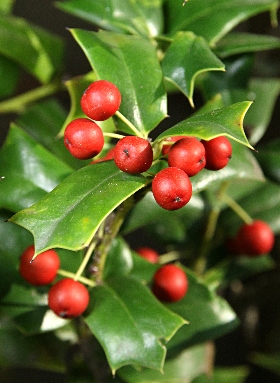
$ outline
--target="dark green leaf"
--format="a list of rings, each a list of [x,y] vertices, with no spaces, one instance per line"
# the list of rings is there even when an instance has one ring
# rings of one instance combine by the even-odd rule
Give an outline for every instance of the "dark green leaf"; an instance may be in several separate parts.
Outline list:
[[[77,250],[86,247],[90,242],[101,222],[121,203],[138,190],[145,186],[147,180],[140,175],[133,175],[120,171],[115,165],[113,161],[106,161],[106,162],[89,165],[75,172],[58,185],[54,190],[34,205],[20,212],[11,218],[11,221],[20,225],[31,231],[35,239],[36,252],[40,252],[50,248],[64,248],[72,250]]]
[[[120,112],[144,135],[156,127],[162,119],[167,116],[167,104],[162,71],[156,53],[155,47],[151,44],[149,40],[139,36],[129,36],[121,34],[103,31],[97,33],[77,29],[73,29],[71,32],[84,51],[98,79],[106,79],[116,84],[120,91],[122,96],[122,100],[120,108]],[[131,134],[132,130],[119,120],[118,129]]]
[[[280,376],[280,357],[279,353],[275,353],[271,354],[272,353],[266,353],[256,352],[251,355],[250,360],[252,363],[256,365],[266,369]]]
[[[1,84],[0,89],[0,98],[4,98],[9,96],[13,93],[18,82],[19,76],[19,67],[16,63],[4,56],[0,55],[0,80]]]
[[[184,298],[177,302],[168,305],[168,307],[176,313],[189,321],[189,324],[179,329],[168,345],[168,349],[175,351],[178,346],[183,347],[187,347],[191,345],[203,342],[220,336],[232,330],[238,323],[236,315],[225,299],[217,295],[215,291],[211,289],[196,278],[194,274],[190,270],[186,270],[189,282],[189,288],[187,293]]]
[[[193,107],[193,99],[194,83],[198,74],[208,71],[224,71],[224,65],[210,49],[209,46],[203,38],[195,35],[191,32],[180,32],[175,36],[166,53],[162,62],[163,73],[166,79],[171,82],[183,92],[189,100],[190,103]]]
[[[124,367],[118,371],[118,375],[121,376],[124,381],[128,383],[191,383],[193,379],[205,371],[209,362],[208,358],[211,357],[209,351],[209,346],[204,344],[193,347],[187,349],[174,358],[167,360],[164,366],[164,372],[163,374],[157,371],[145,369],[138,370],[132,367]]]
[[[201,376],[195,379],[192,383],[245,383],[246,379],[249,374],[249,369],[245,366],[236,366],[232,367],[215,367],[211,377],[204,375]]]
[[[155,141],[159,141],[170,136],[174,136],[189,135],[208,140],[215,137],[223,135],[227,136],[242,144],[252,148],[245,135],[243,128],[243,120],[245,115],[251,104],[249,101],[244,101],[219,109],[203,114],[194,115],[179,123],[159,135]]]
[[[1,42],[0,49],[0,53],[21,65],[29,72],[44,83],[48,82],[61,68],[63,52],[63,48],[62,41],[56,36],[36,26],[29,24],[23,19],[0,14],[0,38]]]
[[[248,95],[250,100],[254,101],[254,102],[245,117],[244,124],[248,128],[250,144],[254,145],[262,138],[268,128],[274,111],[274,107],[280,92],[280,80],[275,78],[276,79],[262,78],[255,78],[250,81],[249,86],[249,90]]]
[[[121,277],[108,280],[107,283],[93,288],[91,292],[92,310],[89,315],[85,318],[90,329],[101,344],[106,354],[110,366],[113,372],[123,366],[131,364],[156,369],[162,372],[166,351],[163,342],[169,340],[175,333],[185,322],[181,317],[173,313],[163,306],[157,300],[141,282],[137,281],[133,278],[121,276]],[[112,318],[108,313],[114,313],[114,321]]]
[[[182,30],[192,31],[197,35],[203,36],[212,46],[216,43],[225,35],[241,22],[259,13],[271,10],[278,6],[278,2],[274,0],[259,0],[253,2],[249,0],[239,0],[232,2],[225,0],[220,0],[213,2],[210,0],[205,0],[187,1],[183,7],[181,1],[176,1],[170,0],[166,2],[166,14],[167,31],[170,35]]]
[[[276,37],[272,36],[263,35],[247,33],[230,33],[217,43],[216,48],[215,46],[214,51],[219,57],[224,58],[232,55],[245,53],[250,52],[255,52],[267,50],[272,49],[276,49],[280,47],[280,39]]]
[[[261,166],[265,175],[273,181],[277,182],[279,185],[280,181],[280,139],[276,139],[272,141],[267,143],[266,145],[261,147],[259,151],[256,155],[257,159]]]
[[[49,192],[67,176],[72,173],[72,169],[67,165],[49,152],[13,123],[0,152],[1,176],[0,200],[1,207],[9,210],[15,212],[30,206],[41,198],[48,192]]]

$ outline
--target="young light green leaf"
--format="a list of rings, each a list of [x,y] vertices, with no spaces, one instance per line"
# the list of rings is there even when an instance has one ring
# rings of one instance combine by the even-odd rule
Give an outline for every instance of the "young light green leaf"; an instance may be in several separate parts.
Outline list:
[[[193,106],[193,97],[195,78],[201,73],[208,71],[224,71],[224,65],[211,50],[206,41],[201,37],[196,35],[191,32],[179,32],[175,37],[167,50],[162,63],[163,74],[167,80],[171,82],[183,92],[189,100],[190,104]]]
[[[92,309],[89,314],[85,319],[87,324],[102,346],[106,354],[108,362],[113,372],[125,365],[133,365],[142,366],[162,371],[166,353],[164,342],[169,341],[179,328],[187,323],[182,317],[165,308],[140,281],[138,281],[131,277],[121,276],[109,280],[105,283],[92,289],[91,293]],[[114,313],[114,321],[108,313]]]
[[[253,149],[247,139],[243,129],[243,123],[244,117],[252,102],[248,101],[244,101],[203,114],[197,114],[186,119],[160,134],[155,141],[159,141],[170,136],[177,136],[188,135],[198,137],[198,138],[208,140],[223,135],[230,137],[240,143]]]
[[[72,29],[71,31],[75,39],[80,45],[88,59],[98,79],[105,79],[110,81],[118,87],[122,96],[120,111],[143,135],[146,135],[159,124],[160,121],[167,116],[167,104],[166,93],[163,81],[163,74],[157,57],[155,48],[150,41],[142,37],[134,35],[132,36],[111,32],[101,31],[97,33],[78,29]],[[120,121],[118,123],[118,129],[131,134],[131,129],[125,124]]]
[[[68,165],[59,159],[38,143],[13,123],[10,128],[4,144],[1,149],[0,154],[0,176],[3,177],[0,181],[1,185],[0,190],[0,206],[13,212],[15,212],[28,207],[36,202],[48,193],[73,171]]]
[[[166,2],[166,8],[165,12],[166,18],[166,24],[168,27],[168,33],[173,35],[178,31],[185,30],[194,32],[197,35],[202,36],[213,45],[219,41],[226,34],[241,22],[255,15],[278,7],[278,2],[274,0],[260,0],[252,2],[251,0],[239,0],[232,2],[225,0],[218,0],[214,2],[210,0],[204,0],[188,1],[182,6],[182,1],[176,1],[170,0]]]
[[[86,166],[72,174],[62,182],[49,194],[29,208],[21,211],[12,217],[10,221],[24,227],[34,235],[36,254],[50,248],[63,248],[75,251],[85,247],[89,244],[101,222],[119,205],[130,196],[140,189],[144,187],[147,181],[142,175],[133,175],[120,171],[115,165],[113,161],[104,162]]]
[[[61,70],[63,54],[63,45],[61,40],[56,36],[36,26],[29,24],[25,20],[14,16],[0,15],[0,33],[1,37],[0,52],[1,54],[14,61],[25,68],[30,73],[43,83],[50,81],[54,74]]]

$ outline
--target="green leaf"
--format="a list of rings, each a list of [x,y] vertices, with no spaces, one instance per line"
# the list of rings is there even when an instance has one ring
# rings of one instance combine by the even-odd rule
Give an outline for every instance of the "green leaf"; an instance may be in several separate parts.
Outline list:
[[[163,340],[168,341],[181,326],[186,323],[181,317],[173,313],[163,306],[143,284],[132,277],[122,277],[111,279],[104,284],[96,287],[91,290],[91,300],[93,305],[93,309],[85,319],[87,324],[102,346],[106,354],[110,366],[113,372],[123,366],[131,364],[156,369],[162,372],[166,351]],[[108,313],[114,313],[114,321]]]
[[[255,52],[273,49],[276,49],[280,47],[280,39],[276,37],[264,35],[248,33],[236,33],[230,33],[217,43],[214,49],[214,51],[219,57],[224,58],[233,55],[245,53],[250,52]]]
[[[162,71],[157,57],[155,48],[148,39],[138,36],[130,36],[111,32],[101,31],[99,33],[76,29],[72,29],[71,31],[75,39],[81,46],[98,78],[101,79],[106,79],[114,83],[120,90],[122,97],[120,111],[141,133],[145,135],[157,126],[161,120],[167,116],[167,103]],[[130,128],[119,120],[118,125],[118,129],[130,134],[132,133]]]
[[[159,33],[162,29],[162,22],[161,0],[152,0],[148,1],[142,0],[136,2],[129,0],[113,0],[109,2],[105,0],[94,2],[90,0],[86,0],[82,2],[78,0],[70,0],[62,2],[58,2],[57,6],[61,9],[92,23],[99,26],[100,28],[120,32],[120,31],[134,34],[136,33],[149,36],[153,36]]]
[[[209,350],[209,345],[202,344],[185,350],[177,356],[175,358],[169,359],[165,362],[163,374],[157,371],[145,369],[136,369],[130,366],[121,368],[118,372],[118,374],[125,382],[130,383],[191,383],[193,379],[207,370],[207,365],[209,362],[208,358],[211,357]]]
[[[249,374],[249,369],[245,366],[236,366],[232,367],[215,367],[211,377],[204,375],[202,375],[194,380],[192,383],[245,383],[247,378]]]
[[[189,281],[189,288],[187,293],[184,298],[167,306],[173,311],[189,321],[189,324],[179,329],[168,345],[168,350],[172,351],[172,350],[176,351],[178,346],[183,348],[209,340],[212,340],[232,330],[239,323],[235,313],[229,305],[226,300],[221,297],[214,291],[205,284],[198,280],[194,274],[189,270],[185,270]]]
[[[194,83],[197,76],[201,73],[215,70],[224,71],[224,65],[210,49],[209,46],[203,38],[195,35],[191,32],[179,32],[174,38],[167,50],[162,63],[163,73],[166,79],[174,84],[178,89],[184,93],[189,100],[190,103],[193,107],[193,99]]]
[[[271,10],[278,6],[278,2],[274,0],[259,0],[253,2],[249,0],[239,0],[232,2],[225,0],[218,0],[214,2],[210,0],[187,1],[183,7],[181,1],[176,1],[170,0],[166,2],[165,17],[166,15],[167,32],[174,35],[177,31],[184,30],[191,31],[203,37],[213,45],[236,26],[243,21],[259,13]]]
[[[49,192],[56,186],[66,177],[72,173],[72,169],[67,165],[49,152],[13,123],[10,128],[4,144],[1,149],[0,153],[1,175],[0,201],[1,207],[14,212],[28,207],[37,201]]]
[[[2,0],[0,4],[0,10],[1,12],[9,14],[12,10],[13,5],[15,1],[16,0]]]
[[[269,126],[274,110],[274,108],[280,92],[280,80],[276,78],[255,78],[250,81],[248,95],[253,102],[252,107],[248,111],[245,117],[245,125],[248,129],[249,133],[249,139],[251,144],[254,145],[262,138],[266,131]]]
[[[0,79],[1,83],[0,92],[0,98],[4,98],[10,96],[14,91],[17,85],[19,78],[19,66],[11,60],[4,56],[0,55]]]
[[[266,369],[280,376],[280,357],[279,353],[268,353],[254,352],[250,357],[250,362],[261,367]]]
[[[106,161],[106,162],[89,165],[79,170],[72,174],[62,182],[50,193],[38,202],[29,208],[22,211],[12,217],[10,221],[16,223],[32,232],[35,240],[36,254],[50,248],[63,248],[75,251],[85,247],[89,244],[101,222],[119,205],[130,196],[138,190],[145,186],[147,180],[140,175],[133,175],[120,171],[115,165],[113,161]]]
[[[43,83],[50,81],[54,74],[61,70],[63,54],[63,45],[61,40],[56,36],[36,26],[30,24],[23,19],[0,14],[0,38],[1,42],[0,47],[0,53],[3,55],[19,64]]]
[[[223,135],[227,136],[248,147],[252,148],[245,135],[243,128],[243,119],[252,102],[248,101],[244,101],[203,114],[199,114],[188,118],[180,122],[171,128],[160,134],[155,140],[159,141],[170,136],[189,135],[208,140]]]
[[[278,183],[279,185],[280,183],[280,139],[276,139],[272,141],[261,147],[257,155],[257,159],[261,166],[265,175],[273,181]]]

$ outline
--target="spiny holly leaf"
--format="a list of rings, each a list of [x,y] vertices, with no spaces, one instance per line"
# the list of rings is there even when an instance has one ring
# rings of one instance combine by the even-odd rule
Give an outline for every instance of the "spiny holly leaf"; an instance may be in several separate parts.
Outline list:
[[[72,174],[62,182],[50,193],[41,200],[29,208],[19,212],[9,220],[24,227],[34,235],[36,254],[50,248],[65,248],[71,250],[77,250],[86,247],[90,242],[100,224],[114,209],[135,192],[145,186],[147,180],[140,175],[133,175],[120,171],[115,165],[113,161],[106,161],[106,162],[89,165],[79,170]]]
[[[57,3],[58,7],[63,10],[99,26],[100,28],[119,32],[121,31],[134,34],[136,33],[148,36],[153,36],[161,31],[163,22],[162,19],[161,0],[149,0],[148,2],[144,0],[137,1],[137,2],[129,0],[111,0],[109,3],[105,0],[99,0],[97,3],[90,0],[79,1],[81,0],[70,0]]]
[[[146,39],[142,37],[134,35],[132,36],[110,32],[102,31],[97,33],[78,29],[72,29],[71,31],[75,39],[80,45],[88,59],[98,79],[105,79],[114,83],[120,90],[122,97],[120,112],[141,132],[145,135],[157,126],[160,121],[167,116],[167,103],[162,71],[157,57],[155,47]],[[131,134],[131,129],[125,124],[120,121],[118,123],[118,129]]]
[[[91,294],[92,309],[90,313],[86,318],[87,324],[102,346],[106,354],[110,366],[113,372],[123,366],[131,364],[156,369],[162,372],[166,351],[164,345],[164,341],[169,341],[179,328],[187,322],[178,315],[173,313],[163,306],[141,282],[130,277],[120,276],[109,280],[105,283],[92,289]],[[107,313],[114,313],[114,319],[109,315]]]
[[[191,31],[198,35],[202,36],[213,45],[237,25],[241,22],[259,13],[267,11],[278,9],[278,1],[274,0],[260,0],[256,1],[246,0],[238,0],[230,2],[227,0],[218,0],[214,2],[211,0],[205,0],[187,1],[182,7],[182,1],[167,0],[166,5],[166,17],[167,33],[173,34],[181,30]]]
[[[162,63],[163,73],[166,79],[171,82],[183,92],[189,100],[190,103],[193,107],[193,95],[195,78],[199,74],[203,72],[217,70],[224,71],[224,65],[211,50],[205,40],[201,37],[197,36],[191,32],[179,32],[175,37],[167,50]]]
[[[223,135],[227,136],[248,147],[252,148],[245,135],[243,128],[243,120],[246,113],[252,102],[248,101],[244,101],[203,114],[199,114],[191,117],[177,124],[171,128],[165,131],[157,137],[156,141],[159,141],[170,136],[175,136],[188,135],[197,137],[199,138],[208,140]]]
[[[56,36],[47,32],[40,28],[27,23],[24,19],[13,17],[15,16],[1,15],[0,13],[0,32],[1,38],[0,53],[21,65],[30,73],[36,77],[40,81],[44,83],[50,81],[53,76],[61,69],[63,53],[63,45],[61,40]]]
[[[12,124],[10,128],[4,144],[1,149],[0,153],[1,175],[0,200],[0,206],[11,211],[16,212],[33,204],[48,193],[73,171],[70,167],[56,157],[14,124]]]
[[[216,48],[215,46],[214,51],[219,57],[224,58],[232,55],[250,52],[255,52],[272,49],[276,49],[280,47],[280,39],[276,37],[264,35],[248,33],[230,33],[217,43]]]

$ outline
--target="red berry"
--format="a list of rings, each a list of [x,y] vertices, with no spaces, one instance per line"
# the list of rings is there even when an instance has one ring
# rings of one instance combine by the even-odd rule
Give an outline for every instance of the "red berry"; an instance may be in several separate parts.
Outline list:
[[[151,248],[147,247],[141,247],[136,250],[136,251],[140,256],[144,258],[148,261],[152,263],[157,263],[159,259],[159,255],[158,252]]]
[[[172,147],[173,143],[174,143],[183,138],[186,138],[186,136],[173,136],[169,137],[163,140],[166,142],[167,141],[172,142],[172,144],[164,144],[162,147],[162,154],[165,155],[169,152],[171,147]]]
[[[176,210],[181,208],[188,203],[192,195],[192,185],[190,180],[187,174],[183,170],[176,167],[168,167],[158,172],[155,176],[152,182],[152,192],[155,199],[158,204],[163,208],[167,210]]]
[[[153,280],[152,287],[152,291],[157,298],[161,301],[166,302],[174,302],[178,301],[184,297],[187,292],[188,288],[188,281],[187,277],[185,273],[182,269],[177,266],[173,264],[168,264],[159,268],[154,275]]]
[[[83,94],[81,100],[81,107],[84,113],[91,119],[99,121],[103,121],[109,118],[114,115],[119,108],[121,101],[121,94],[118,88],[112,83],[108,81],[104,80],[99,80],[90,84]]]
[[[79,118],[70,122],[67,126],[64,133],[64,143],[66,147],[73,156],[77,158],[82,160],[89,159],[95,156],[100,153],[103,147],[104,143],[104,138],[103,133],[101,129],[95,122],[90,120],[86,118]]]
[[[114,161],[118,168],[125,172],[133,174],[140,173],[144,172],[148,170],[152,164],[153,160],[153,151],[150,143],[148,140],[135,136],[126,136],[119,140],[115,147],[114,154]]]
[[[206,158],[206,163],[205,168],[209,170],[219,170],[225,167],[228,163],[232,155],[232,147],[230,141],[224,136],[220,136],[215,138],[208,141],[201,141],[205,148]]]
[[[58,270],[60,266],[60,260],[58,254],[53,250],[48,250],[43,252],[39,254],[32,260],[35,250],[33,245],[31,245],[23,252],[20,258],[19,272],[22,277],[28,282],[33,285],[39,286],[48,284],[52,282],[55,278]]]
[[[50,308],[54,313],[60,317],[65,318],[72,318],[80,316],[84,312],[88,306],[90,298],[89,293],[86,287],[81,283],[70,278],[64,278],[56,283],[50,288],[48,296],[48,304]]]
[[[269,225],[265,222],[261,220],[256,220],[251,224],[243,224],[239,230],[236,236],[236,240],[240,246],[240,250],[244,253],[251,256],[258,255],[266,254],[270,252],[274,245],[275,237],[273,232]]]
[[[183,170],[189,177],[193,176],[203,169],[205,165],[205,150],[203,145],[197,138],[193,137],[186,137],[174,143],[169,152],[168,157],[168,165],[171,167],[178,167]]]

